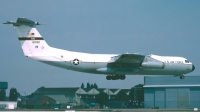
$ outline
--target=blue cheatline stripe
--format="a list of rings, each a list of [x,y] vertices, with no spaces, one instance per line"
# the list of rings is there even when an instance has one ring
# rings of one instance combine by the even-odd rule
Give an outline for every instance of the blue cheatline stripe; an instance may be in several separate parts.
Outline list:
[[[22,40],[45,40],[41,37],[20,37],[17,39]]]

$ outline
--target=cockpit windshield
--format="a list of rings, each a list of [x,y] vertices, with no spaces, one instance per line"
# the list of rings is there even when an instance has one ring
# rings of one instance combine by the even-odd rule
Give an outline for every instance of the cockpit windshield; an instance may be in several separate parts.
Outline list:
[[[191,63],[187,60],[185,60],[185,63]]]

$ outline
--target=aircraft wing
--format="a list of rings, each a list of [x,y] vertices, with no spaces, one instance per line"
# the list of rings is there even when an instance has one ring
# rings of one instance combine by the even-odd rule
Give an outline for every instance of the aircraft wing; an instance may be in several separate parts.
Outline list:
[[[108,64],[109,67],[116,67],[125,68],[129,68],[136,67],[136,68],[140,67],[141,64],[145,58],[145,55],[137,54],[123,54],[116,56],[112,57]]]

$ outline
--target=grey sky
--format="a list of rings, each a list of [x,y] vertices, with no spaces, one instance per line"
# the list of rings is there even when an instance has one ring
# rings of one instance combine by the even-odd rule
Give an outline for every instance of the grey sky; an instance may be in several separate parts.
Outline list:
[[[19,17],[25,17],[29,19],[48,24],[36,27],[49,45],[54,47],[81,52],[96,53],[119,54],[128,52],[131,53],[139,53],[178,56],[183,56],[195,64],[196,70],[188,75],[199,75],[200,71],[200,63],[199,59],[200,53],[200,36],[200,0],[124,0],[73,0],[42,0],[29,1],[25,0],[19,0],[15,2],[11,0],[2,0],[0,4],[0,22],[2,23],[8,20],[15,20]],[[104,75],[81,73],[58,68],[41,63],[28,58],[24,57],[19,41],[18,41],[16,33],[11,25],[0,24],[1,39],[0,50],[1,51],[0,60],[0,81],[7,81],[9,84],[8,95],[10,87],[15,87],[21,95],[33,93],[37,88],[42,86],[49,87],[80,87],[82,81],[86,86],[86,82],[95,83],[102,88],[130,88],[139,83],[143,83],[143,76],[127,76],[126,80],[122,81],[107,81]]]

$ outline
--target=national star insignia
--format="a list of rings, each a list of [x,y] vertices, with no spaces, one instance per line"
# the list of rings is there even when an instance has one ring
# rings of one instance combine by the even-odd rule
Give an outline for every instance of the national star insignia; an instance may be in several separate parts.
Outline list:
[[[78,59],[74,59],[73,62],[74,65],[78,65],[79,64],[79,60]]]

